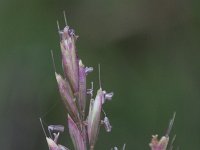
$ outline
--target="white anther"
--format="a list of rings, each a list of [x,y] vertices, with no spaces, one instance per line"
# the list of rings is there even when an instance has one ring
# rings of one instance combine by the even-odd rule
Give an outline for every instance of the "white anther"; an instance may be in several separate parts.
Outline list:
[[[49,125],[48,128],[49,131],[54,132],[64,132],[64,126],[60,125]]]
[[[112,127],[109,121],[108,117],[105,116],[103,122],[104,122],[104,126],[107,132],[111,132]]]
[[[106,93],[105,96],[106,101],[107,100],[111,100],[114,94],[113,92],[109,92],[111,93]]]
[[[86,75],[87,74],[92,72],[93,71],[93,67],[86,67],[85,70]]]

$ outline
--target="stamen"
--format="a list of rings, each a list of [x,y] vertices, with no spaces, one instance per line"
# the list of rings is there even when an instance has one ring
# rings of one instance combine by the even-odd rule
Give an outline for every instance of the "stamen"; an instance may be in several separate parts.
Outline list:
[[[91,88],[89,89],[87,89],[87,95],[88,93],[91,97],[92,100],[93,95],[93,82],[91,82]]]
[[[109,92],[111,93],[106,93],[105,96],[106,101],[107,100],[111,100],[114,94],[113,92]]]
[[[86,67],[85,70],[86,76],[89,72],[90,74],[93,70],[93,67]]]

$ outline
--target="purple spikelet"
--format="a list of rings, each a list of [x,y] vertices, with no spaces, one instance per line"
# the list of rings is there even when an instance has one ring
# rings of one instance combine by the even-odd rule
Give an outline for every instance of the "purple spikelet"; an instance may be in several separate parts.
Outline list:
[[[75,148],[75,150],[86,150],[86,143],[85,145],[83,134],[82,135],[81,131],[77,126],[77,125],[69,115],[68,116],[68,122],[69,132],[73,143]]]

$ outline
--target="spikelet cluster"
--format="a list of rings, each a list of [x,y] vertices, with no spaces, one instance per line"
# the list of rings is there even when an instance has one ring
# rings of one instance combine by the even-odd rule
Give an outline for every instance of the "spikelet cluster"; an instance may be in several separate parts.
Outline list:
[[[108,93],[100,87],[96,94],[96,95],[93,99],[93,82],[91,88],[87,90],[86,83],[87,75],[94,70],[92,67],[86,67],[78,56],[76,46],[76,42],[78,38],[73,29],[66,25],[63,30],[59,30],[61,52],[62,64],[64,74],[63,76],[56,72],[55,73],[56,80],[58,85],[59,92],[64,105],[68,113],[68,117],[67,119],[69,131],[75,150],[86,150],[88,149],[93,150],[95,146],[100,128],[101,125],[104,126],[107,132],[111,131],[112,127],[108,118],[103,110],[103,104],[108,100],[112,100],[113,93]],[[50,138],[46,138],[50,150],[68,150],[68,148],[61,145],[57,144],[57,140],[60,132],[58,131],[54,132],[54,137]],[[86,105],[87,101],[89,104],[89,110],[86,110]],[[87,97],[91,97],[88,100]]]
[[[75,31],[67,25],[61,30],[58,24],[58,31],[60,38],[61,57],[63,72],[64,72],[63,76],[55,71],[55,75],[58,86],[59,92],[64,105],[68,113],[67,122],[71,139],[73,143],[75,150],[94,150],[98,137],[100,126],[104,126],[104,127],[107,132],[111,132],[112,127],[108,118],[108,117],[103,109],[103,104],[107,101],[111,100],[113,96],[113,92],[108,93],[102,89],[100,81],[100,86],[97,92],[95,97],[93,97],[93,81],[91,84],[91,88],[87,89],[86,84],[88,74],[93,71],[93,67],[86,67],[78,56],[76,45],[78,37],[75,33]],[[50,133],[50,137],[48,137],[46,133],[41,120],[40,120],[44,131],[49,148],[49,150],[69,150],[68,146],[66,147],[62,145],[58,144],[58,140],[60,133],[64,131],[64,126],[58,125],[51,125],[47,127]],[[169,134],[171,130],[174,121],[175,113],[171,120],[167,131],[165,135],[158,141],[158,135],[153,135],[150,145],[151,150],[172,150],[173,146],[172,145],[168,146],[169,138]],[[125,150],[125,143],[121,150]],[[110,150],[119,150],[115,147]],[[88,102],[89,108],[86,107]],[[100,73],[100,65],[99,67],[99,75]]]

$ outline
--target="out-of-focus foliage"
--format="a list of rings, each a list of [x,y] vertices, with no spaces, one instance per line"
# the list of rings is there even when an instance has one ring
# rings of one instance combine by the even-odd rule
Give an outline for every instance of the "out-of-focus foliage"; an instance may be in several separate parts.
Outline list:
[[[68,23],[74,27],[76,32],[80,37],[77,44],[80,57],[84,60],[85,65],[92,65],[96,70],[88,79],[94,82],[95,88],[98,88],[98,77],[97,64],[101,63],[102,86],[109,90],[113,90],[115,94],[112,102],[107,103],[105,109],[110,118],[113,128],[112,132],[108,134],[102,130],[96,148],[100,150],[108,149],[126,143],[126,149],[148,150],[151,135],[157,133],[162,136],[167,126],[170,117],[175,110],[177,114],[172,133],[177,135],[174,145],[179,146],[181,150],[200,149],[200,121],[199,117],[200,111],[200,42],[200,14],[198,1],[192,0],[183,1],[173,0],[155,0],[151,1],[145,0],[112,0],[108,1],[102,0],[88,0],[84,1],[76,0],[1,0],[0,5],[0,115],[1,150],[39,150],[48,149],[39,121],[38,117],[42,117],[46,124],[66,124],[67,115],[60,99],[52,65],[50,50],[53,49],[57,68],[61,73],[59,38],[56,25],[56,19],[64,26],[62,11],[66,9]],[[72,146],[68,133],[66,132],[60,136],[63,144]]]

